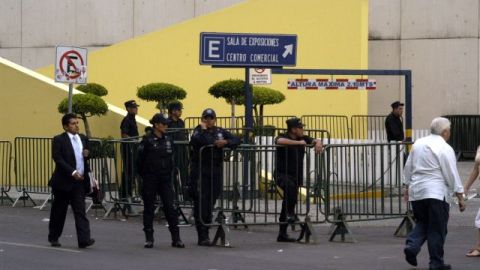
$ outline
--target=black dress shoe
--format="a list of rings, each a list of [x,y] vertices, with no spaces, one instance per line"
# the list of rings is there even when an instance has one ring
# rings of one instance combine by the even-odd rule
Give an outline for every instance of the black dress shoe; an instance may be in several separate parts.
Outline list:
[[[198,241],[198,245],[201,246],[211,246],[212,244],[210,240],[211,239],[206,238],[208,239],[203,239]]]
[[[61,245],[59,241],[57,240],[53,240],[55,241],[49,241],[50,245],[53,247],[61,247]]]
[[[405,259],[409,264],[413,266],[417,266],[417,259],[415,254],[410,249],[406,248],[404,248]]]
[[[279,234],[277,238],[277,242],[296,242],[296,239],[294,238],[289,237],[288,234]]]
[[[171,247],[181,248],[185,248],[185,247],[184,243],[180,240],[176,240],[178,241],[173,241],[171,245],[173,246]]]
[[[450,270],[452,269],[451,265],[447,264],[446,264],[439,266],[435,267],[431,267],[428,269],[433,270]]]
[[[80,248],[87,248],[88,246],[92,246],[95,242],[96,241],[92,238],[90,239],[86,242],[82,243],[79,243],[78,246]]]

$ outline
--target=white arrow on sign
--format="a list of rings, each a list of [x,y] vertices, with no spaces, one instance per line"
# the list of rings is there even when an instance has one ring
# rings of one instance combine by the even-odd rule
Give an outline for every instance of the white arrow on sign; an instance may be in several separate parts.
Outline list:
[[[289,44],[289,45],[284,46],[285,50],[283,54],[282,53],[283,58],[286,58],[289,54],[293,54],[293,44]]]

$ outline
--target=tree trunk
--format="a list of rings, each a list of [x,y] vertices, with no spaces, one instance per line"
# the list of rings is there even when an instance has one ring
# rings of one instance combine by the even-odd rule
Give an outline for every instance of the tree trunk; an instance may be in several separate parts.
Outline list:
[[[253,107],[255,116],[255,120],[256,120],[254,124],[254,125],[259,126],[260,126],[260,118],[259,118],[257,105],[254,105]]]
[[[259,105],[260,109],[259,120],[260,124],[258,125],[263,126],[264,118],[263,120],[264,114],[264,105]]]
[[[81,114],[81,119],[83,120],[86,134],[87,137],[90,138],[92,137],[91,132],[87,118],[87,116],[83,114]]]
[[[235,99],[232,99],[231,106],[231,122],[230,126],[233,130],[234,129],[236,128],[235,117]]]

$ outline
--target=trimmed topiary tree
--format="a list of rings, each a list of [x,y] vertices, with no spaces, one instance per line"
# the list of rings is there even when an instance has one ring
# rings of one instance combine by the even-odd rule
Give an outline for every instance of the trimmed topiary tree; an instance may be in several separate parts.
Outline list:
[[[175,85],[167,83],[151,83],[146,85],[139,87],[137,91],[137,97],[143,100],[149,101],[153,101],[157,102],[157,107],[161,113],[166,114],[168,104],[173,101],[177,100],[181,100],[185,98],[187,94],[184,89]]]
[[[208,92],[216,98],[224,98],[227,103],[231,105],[231,116],[232,118],[231,123],[231,127],[235,129],[235,105],[237,105],[240,100],[244,99],[244,81],[237,79],[231,79],[227,80],[224,80],[216,83],[209,88]]]
[[[72,98],[72,112],[80,116],[84,123],[86,135],[91,138],[92,136],[91,132],[87,118],[89,117],[105,115],[108,111],[108,107],[106,103],[103,99],[98,96],[91,94],[75,94]],[[58,106],[58,111],[64,114],[68,112],[68,98],[63,99]]]
[[[253,98],[252,102],[257,126],[263,126],[264,107],[267,105],[272,105],[282,103],[285,99],[285,95],[280,91],[265,87],[253,86]],[[243,97],[237,101],[239,105],[244,105],[245,101]]]
[[[76,88],[78,90],[83,92],[84,93],[92,94],[99,97],[105,96],[108,94],[108,90],[103,86],[99,84],[95,83],[86,83],[88,84],[81,85]]]

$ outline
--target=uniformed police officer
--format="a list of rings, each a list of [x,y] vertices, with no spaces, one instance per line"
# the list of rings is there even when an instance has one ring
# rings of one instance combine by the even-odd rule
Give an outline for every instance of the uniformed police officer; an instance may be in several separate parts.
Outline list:
[[[391,104],[392,110],[392,112],[386,117],[385,122],[385,127],[387,135],[387,139],[389,142],[392,141],[403,141],[404,139],[404,134],[402,118],[404,104],[398,101],[396,101]]]
[[[287,127],[287,132],[276,137],[275,141],[278,146],[275,153],[276,165],[274,176],[276,184],[282,189],[284,193],[281,212],[279,219],[281,223],[279,233],[277,239],[278,242],[293,242],[297,240],[289,237],[287,233],[288,224],[284,222],[292,223],[295,222],[295,207],[297,203],[298,191],[299,187],[303,185],[303,163],[305,152],[305,147],[310,145],[315,147],[315,153],[320,153],[323,148],[321,140],[317,140],[304,135],[303,124],[299,118],[291,118],[286,121]]]
[[[166,134],[168,120],[161,114],[155,114],[150,122],[153,126],[153,131],[149,134],[144,136],[138,148],[138,171],[143,180],[142,194],[144,203],[144,211],[143,222],[146,239],[145,248],[152,248],[154,240],[153,233],[153,223],[155,207],[155,203],[157,194],[161,197],[164,212],[169,225],[169,229],[171,233],[173,247],[184,248],[184,245],[180,239],[178,223],[178,217],[174,207],[174,193],[172,181],[173,159],[173,141]]]
[[[175,101],[168,104],[168,123],[169,133],[174,141],[188,141],[188,132],[185,128],[185,122],[181,119],[183,106],[181,102]],[[182,193],[184,199],[189,199],[182,188],[185,187],[187,180],[186,178],[188,174],[188,155],[187,146],[184,144],[174,144],[175,158],[175,165],[177,169],[174,172],[174,178],[179,180],[176,187],[179,192],[179,194]]]
[[[128,142],[121,142],[121,148],[123,168],[120,189],[120,197],[125,200],[129,200],[132,196],[132,192],[135,175],[133,163],[134,163],[134,145]],[[130,140],[128,138],[140,136],[139,135],[138,129],[135,117],[138,112],[139,105],[133,100],[129,100],[124,103],[126,109],[128,113],[123,119],[120,126],[122,140],[124,141]],[[127,206],[127,210],[131,211],[131,207]]]
[[[203,224],[212,224],[212,214],[213,208],[222,191],[223,177],[223,148],[227,147],[231,149],[236,148],[240,143],[240,139],[236,137],[229,132],[222,128],[215,126],[216,118],[216,112],[212,109],[205,109],[202,114],[202,122],[194,130],[190,143],[192,147],[190,183],[189,182],[191,194],[194,199],[194,215],[196,227],[198,235],[198,245],[203,246],[210,246],[211,244],[209,237],[208,227]],[[200,153],[201,147],[213,145],[213,148],[206,148]]]
[[[139,134],[137,125],[135,117],[138,112],[138,109],[139,105],[134,101],[136,100],[129,100],[124,103],[126,109],[128,113],[123,119],[121,123],[120,130],[121,128],[121,137],[124,138],[135,137],[139,136]]]
[[[181,119],[183,106],[180,102],[173,102],[168,105],[168,128],[171,129],[175,129],[173,133],[172,132],[173,140],[176,141],[182,141],[187,140],[187,134],[184,130],[180,130],[178,129],[183,129],[185,128],[185,124],[183,120]]]

